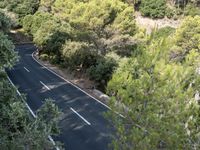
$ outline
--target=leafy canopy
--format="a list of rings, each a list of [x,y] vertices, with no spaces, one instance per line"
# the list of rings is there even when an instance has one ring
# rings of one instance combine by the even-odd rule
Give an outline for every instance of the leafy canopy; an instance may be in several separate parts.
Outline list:
[[[200,78],[198,71],[200,61],[199,56],[199,44],[198,39],[200,31],[199,28],[199,17],[190,17],[185,19],[181,27],[177,29],[175,35],[172,34],[173,38],[160,38],[150,39],[145,47],[141,48],[141,53],[125,60],[121,61],[118,68],[112,77],[111,81],[109,81],[107,90],[108,94],[113,96],[110,105],[112,109],[123,114],[126,118],[122,119],[120,118],[110,111],[109,115],[112,119],[117,131],[116,135],[113,141],[113,146],[115,150],[138,149],[199,149],[199,132],[198,124],[200,123],[199,114],[200,106],[198,102],[198,95]],[[175,61],[171,56],[171,49],[174,45],[179,46],[183,51],[188,50],[181,61]],[[177,41],[174,43],[174,38]]]

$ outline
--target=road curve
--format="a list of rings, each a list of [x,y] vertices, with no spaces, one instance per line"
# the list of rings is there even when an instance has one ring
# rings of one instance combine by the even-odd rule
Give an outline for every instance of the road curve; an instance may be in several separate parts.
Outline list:
[[[103,116],[105,112],[110,109],[103,105],[92,97],[87,94],[71,84],[62,78],[53,73],[33,59],[32,54],[37,48],[32,44],[17,45],[15,50],[19,52],[20,59],[19,63],[11,70],[7,71],[9,77],[12,81],[19,89],[20,92],[27,95],[27,102],[31,109],[35,112],[39,108],[40,108],[46,98],[52,98],[63,113],[63,115],[59,123],[59,126],[61,130],[61,133],[58,137],[54,137],[54,140],[62,142],[64,144],[64,148],[68,150],[109,150],[109,143],[111,142],[112,130],[109,126],[109,122]]]

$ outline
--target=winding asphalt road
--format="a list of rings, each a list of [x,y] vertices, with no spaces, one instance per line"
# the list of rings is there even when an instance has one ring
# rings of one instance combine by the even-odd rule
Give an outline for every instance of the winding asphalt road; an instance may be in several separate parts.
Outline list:
[[[20,58],[20,62],[11,70],[7,71],[9,77],[12,81],[18,88],[20,92],[27,95],[27,102],[31,109],[35,112],[43,104],[44,100],[48,98],[52,98],[64,114],[61,119],[59,125],[61,133],[58,137],[54,137],[54,140],[62,142],[64,144],[64,148],[68,150],[108,150],[109,148],[108,144],[111,142],[111,134],[112,132],[109,126],[109,122],[103,116],[105,112],[109,110],[109,108],[96,99],[93,98],[83,91],[77,87],[73,86],[73,85],[46,68],[38,63],[32,56],[32,53],[37,49],[31,44],[24,45],[20,45],[16,46],[16,51],[18,51]]]

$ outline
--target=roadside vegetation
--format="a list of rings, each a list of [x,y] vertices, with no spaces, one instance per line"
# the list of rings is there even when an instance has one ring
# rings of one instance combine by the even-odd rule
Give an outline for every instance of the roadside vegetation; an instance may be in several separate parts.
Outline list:
[[[53,5],[48,9],[43,7],[49,7],[44,4],[40,7],[38,12],[33,15],[27,15],[23,20],[23,27],[26,33],[32,36],[34,41],[39,47],[41,59],[46,59],[52,62],[68,68],[71,70],[77,71],[88,74],[89,77],[97,82],[104,90],[108,80],[110,79],[113,71],[118,66],[118,60],[120,57],[131,56],[132,52],[137,48],[137,44],[144,33],[142,33],[136,25],[134,18],[134,12],[132,7],[125,3],[118,0],[110,1],[105,0],[99,4],[99,1],[82,2],[78,1],[55,1]]]
[[[38,46],[40,59],[46,60],[52,63],[68,69],[72,71],[87,75],[90,79],[95,81],[100,89],[105,91],[111,98],[109,106],[115,111],[119,112],[125,116],[125,118],[119,118],[115,113],[109,111],[107,115],[116,128],[117,132],[113,139],[112,147],[116,150],[143,149],[200,149],[200,131],[199,127],[200,121],[199,99],[200,83],[200,53],[200,0],[194,0],[182,1],[170,0],[129,0],[125,1],[117,0],[47,0],[35,1],[29,5],[25,0],[23,0],[12,8],[2,0],[1,7],[17,14],[19,21],[19,25],[23,27],[24,32],[33,39],[34,43]],[[176,29],[169,27],[154,30],[151,34],[146,34],[145,30],[137,25],[135,21],[135,10],[140,11],[143,16],[154,18],[161,18],[166,17],[176,19],[183,18],[181,25]],[[28,9],[25,13],[15,11],[22,6]]]
[[[142,15],[148,17],[156,19],[157,18],[162,18],[166,17],[168,18],[177,19],[183,16],[191,16],[200,15],[200,11],[199,7],[200,5],[200,1],[198,0],[127,0],[130,4],[134,5],[134,6],[137,10],[141,12]]]
[[[0,145],[1,149],[32,149],[36,150],[47,149],[54,149],[53,145],[48,139],[48,135],[57,135],[59,132],[57,125],[60,113],[56,105],[51,100],[47,100],[43,106],[36,112],[37,118],[33,118],[27,108],[25,104],[25,100],[26,100],[25,96],[19,96],[17,93],[16,88],[13,87],[9,81],[5,72],[5,69],[12,68],[19,59],[18,55],[14,50],[14,46],[12,42],[8,39],[7,32],[9,31],[10,23],[9,19],[4,13],[0,13],[0,141]],[[47,115],[52,117],[50,118],[46,117]]]
[[[200,16],[194,17],[187,17],[176,31],[158,38],[159,31],[157,31],[147,38],[146,45],[140,48],[140,54],[134,55],[119,63],[119,67],[117,68],[108,84],[107,93],[112,96],[111,105],[113,109],[123,114],[127,118],[123,119],[116,118],[116,114],[110,113],[109,117],[113,119],[115,125],[118,130],[116,138],[113,142],[114,148],[118,150],[137,149],[200,149],[199,133],[200,131],[198,125],[200,120],[199,101],[199,88],[200,83],[199,64],[200,56],[199,52],[200,34]],[[161,30],[163,34],[165,33]]]

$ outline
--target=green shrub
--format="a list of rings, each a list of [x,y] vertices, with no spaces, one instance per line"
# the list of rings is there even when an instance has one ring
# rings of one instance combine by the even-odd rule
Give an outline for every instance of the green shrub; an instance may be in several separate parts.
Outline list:
[[[110,79],[111,79],[112,74],[115,68],[117,67],[119,59],[120,59],[118,55],[114,53],[110,53],[109,55],[108,53],[106,57],[101,57],[103,58],[98,59],[96,64],[92,66],[87,70],[87,74],[88,74],[90,78],[94,80],[100,84],[103,84],[105,86],[109,80]]]
[[[8,10],[13,12],[17,14],[18,14],[19,17],[22,18],[29,14],[34,14],[37,10],[39,6],[39,0],[10,0],[10,2],[8,2],[7,7]]]
[[[51,21],[47,21],[44,25],[43,23],[41,26],[34,35],[34,42],[46,53],[50,55],[53,54],[54,56],[54,54],[58,55],[59,58],[60,56],[60,49],[65,42],[66,40],[70,38],[69,34],[62,31],[60,27],[62,25],[55,20],[49,20]]]
[[[3,8],[1,9],[5,8],[6,8],[6,7],[8,4],[9,3],[4,0],[1,0],[0,3],[0,8]]]
[[[44,13],[38,12],[33,15],[28,15],[25,17],[24,18],[22,22],[24,30],[29,34],[34,36],[34,35],[37,31],[42,25],[43,23],[44,25],[47,21],[52,20],[54,19],[52,15],[48,13]]]
[[[42,54],[38,57],[41,59],[45,61],[49,59],[49,56],[46,54]]]
[[[161,38],[165,38],[169,36],[174,33],[175,33],[175,29],[171,27],[167,26],[168,27],[164,27],[159,29],[152,33],[153,34],[153,38],[156,40]]]
[[[166,13],[165,11],[167,17],[169,18],[173,18],[175,14],[175,7],[174,9],[167,7],[166,9]]]
[[[26,34],[31,35],[31,31],[33,18],[35,16],[31,15],[26,15],[28,16],[24,17],[23,22],[22,20],[23,28]]]
[[[50,63],[55,64],[59,64],[60,62],[60,57],[57,55],[52,55],[48,57],[50,58],[49,59]]]
[[[165,16],[166,10],[166,1],[164,0],[143,0],[141,1],[140,10],[143,16],[147,16],[153,18],[163,18]]]
[[[168,150],[177,149],[199,149],[199,137],[200,129],[196,127],[199,122],[199,116],[200,114],[198,101],[200,80],[199,79],[199,75],[196,71],[200,63],[199,55],[200,49],[200,21],[199,15],[194,17],[188,17],[183,21],[181,26],[176,31],[176,35],[161,41],[156,40],[148,44],[147,43],[145,48],[141,49],[141,54],[127,59],[125,62],[121,61],[111,80],[108,84],[107,92],[111,97],[110,106],[113,111],[108,113],[109,118],[115,126],[117,133],[113,141],[113,149],[122,150],[135,149],[137,150],[150,149],[154,150],[159,149],[164,149]],[[185,57],[185,59],[181,61],[168,61],[168,55],[173,47],[173,44],[177,44],[173,53],[173,58]],[[116,116],[115,111],[119,112],[129,119],[123,119],[121,120]]]
[[[11,20],[2,12],[0,12],[0,29],[4,31],[8,31],[10,29],[11,25]]]
[[[194,50],[199,52],[200,50],[200,35],[197,33],[200,33],[200,16],[194,16],[196,17],[187,16],[183,21],[180,27],[176,30],[175,37],[175,46],[177,47],[179,47],[174,50],[172,48],[171,52],[172,51],[171,53],[175,53],[177,56],[175,57],[180,57],[183,58],[178,60],[184,61],[186,57],[189,53],[190,51],[194,51]]]
[[[193,4],[188,4],[185,9],[184,14],[184,15],[191,16],[200,15],[200,8],[196,6]]]
[[[68,67],[69,69],[73,69],[84,70],[95,64],[97,59],[97,52],[90,47],[90,45],[84,42],[69,41],[65,41],[67,42],[63,45],[63,47],[61,51],[63,59],[64,66]]]

